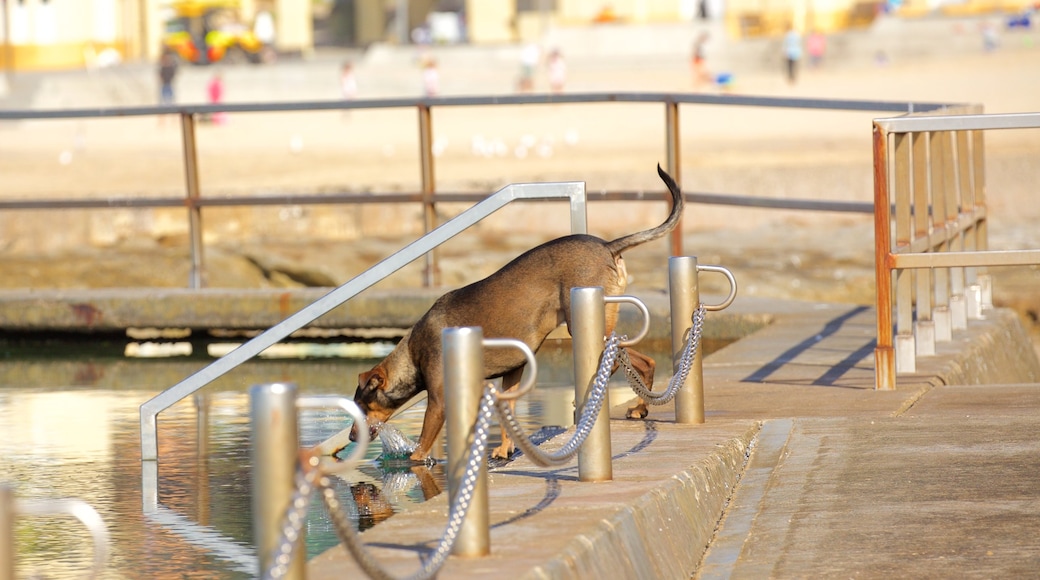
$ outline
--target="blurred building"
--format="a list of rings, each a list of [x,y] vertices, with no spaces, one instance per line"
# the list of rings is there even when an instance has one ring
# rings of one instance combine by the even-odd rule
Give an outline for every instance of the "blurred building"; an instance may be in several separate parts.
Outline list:
[[[281,53],[308,53],[313,50],[311,2],[292,0],[0,0],[0,67],[9,70],[38,70],[101,66],[127,60],[156,59],[160,53],[169,22],[181,15],[216,8],[226,9],[236,17],[236,26],[251,30],[258,14],[265,11],[272,16],[274,49]]]
[[[832,32],[870,25],[879,14],[888,13],[910,18],[933,15],[967,15],[1022,12],[1032,8],[1032,0],[487,0],[0,0],[0,67],[7,70],[67,68],[110,64],[121,60],[156,59],[168,33],[167,24],[177,16],[217,5],[233,12],[241,26],[252,30],[261,14],[273,28],[273,46],[276,53],[307,55],[313,50],[316,36],[321,44],[364,46],[374,43],[496,44],[538,42],[551,30],[712,21],[734,39],[780,35],[790,26],[806,31]]]
[[[571,28],[688,23],[711,21],[719,24],[732,39],[782,35],[789,26],[805,31],[833,32],[872,25],[877,16],[884,13],[910,18],[926,16],[960,16],[1022,12],[1032,8],[1032,0],[610,0],[326,0],[318,4],[321,15],[335,21],[333,33],[340,44],[365,45],[375,42],[412,42],[494,44],[538,41],[549,31]]]

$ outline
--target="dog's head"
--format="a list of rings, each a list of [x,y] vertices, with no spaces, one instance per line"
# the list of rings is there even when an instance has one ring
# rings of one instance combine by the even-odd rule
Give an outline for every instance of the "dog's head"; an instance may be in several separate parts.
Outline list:
[[[394,384],[388,376],[386,368],[381,364],[371,370],[360,374],[354,401],[366,416],[370,431],[370,435],[374,438],[379,425],[389,419],[393,412],[410,399],[419,390],[415,386],[401,383]],[[356,442],[357,432],[357,424],[351,430],[350,439]]]

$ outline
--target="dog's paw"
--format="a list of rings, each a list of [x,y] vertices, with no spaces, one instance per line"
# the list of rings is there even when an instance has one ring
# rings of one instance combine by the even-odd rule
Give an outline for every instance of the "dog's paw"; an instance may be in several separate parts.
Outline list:
[[[626,418],[631,419],[645,419],[649,413],[647,405],[644,402],[630,408],[626,412]]]
[[[501,445],[492,450],[492,458],[497,459],[508,460],[515,452],[515,448],[511,445],[507,446],[505,445]]]
[[[415,463],[425,464],[429,463],[430,458],[428,453],[417,449],[409,456],[409,460]]]

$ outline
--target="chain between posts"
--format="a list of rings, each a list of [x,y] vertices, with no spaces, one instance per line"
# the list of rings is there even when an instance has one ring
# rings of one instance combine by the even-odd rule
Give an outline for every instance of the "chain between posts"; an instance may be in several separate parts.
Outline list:
[[[574,436],[562,449],[554,453],[544,452],[531,442],[510,410],[507,400],[500,399],[498,390],[493,383],[486,384],[481,400],[465,471],[455,504],[449,506],[448,522],[439,544],[423,561],[421,569],[407,579],[412,580],[425,580],[434,576],[444,564],[451,552],[469,509],[480,468],[485,456],[492,415],[497,409],[507,429],[522,450],[539,465],[561,465],[573,458],[589,433],[606,397],[606,387],[619,351],[619,344],[623,339],[612,334],[608,339],[602,360]],[[270,568],[263,575],[264,580],[280,580],[288,573],[313,493],[320,492],[338,536],[361,567],[372,579],[395,580],[367,551],[357,532],[346,517],[326,475],[322,474],[316,457],[311,457],[298,469],[295,477],[296,489],[283,520],[281,537]]]
[[[608,380],[620,350],[619,345],[623,339],[612,333],[607,342],[600,365],[594,378],[593,386],[589,393],[587,402],[583,407],[573,437],[556,452],[546,452],[531,442],[506,402],[501,400],[496,403],[497,409],[505,427],[519,448],[530,457],[533,462],[541,466],[559,466],[568,462],[577,452],[591,431],[606,397]]]
[[[423,560],[421,569],[406,578],[410,580],[424,580],[434,577],[450,555],[470,506],[477,478],[486,453],[492,415],[497,410],[504,426],[519,448],[536,464],[542,466],[561,466],[575,456],[591,430],[605,400],[609,378],[616,362],[624,369],[633,390],[649,404],[662,405],[671,401],[685,382],[700,343],[706,310],[703,303],[694,312],[679,367],[665,391],[656,394],[650,391],[631,367],[627,354],[619,345],[628,339],[612,333],[607,339],[599,367],[571,439],[555,452],[544,451],[532,442],[509,407],[508,400],[502,399],[493,383],[486,384],[480,402],[472,445],[467,456],[465,473],[455,503],[449,507],[448,521],[440,542]],[[283,532],[270,568],[263,575],[263,579],[280,580],[288,573],[313,493],[319,491],[340,539],[369,577],[382,580],[397,580],[385,571],[366,549],[357,532],[346,517],[329,479],[321,470],[317,458],[312,456],[297,470],[295,492],[283,520]]]
[[[671,402],[684,384],[690,371],[700,343],[705,317],[706,307],[702,302],[693,313],[691,327],[687,329],[685,345],[678,369],[673,375],[666,390],[659,393],[652,392],[646,385],[632,367],[626,351],[621,351],[618,358],[620,364],[623,369],[634,392],[640,396],[647,404],[656,405],[663,405]]]
[[[357,532],[346,517],[328,477],[322,473],[316,457],[312,457],[297,470],[295,492],[283,519],[282,534],[272,565],[262,576],[265,580],[278,580],[285,577],[294,556],[294,547],[305,522],[310,499],[315,491],[320,492],[338,536],[361,567],[370,578],[385,580],[395,580],[367,551]],[[467,457],[465,471],[455,504],[449,506],[448,522],[438,545],[424,559],[420,570],[406,579],[411,580],[424,580],[434,577],[450,555],[470,506],[479,471],[485,456],[498,390],[489,383],[482,394],[477,420],[474,426],[474,440]]]

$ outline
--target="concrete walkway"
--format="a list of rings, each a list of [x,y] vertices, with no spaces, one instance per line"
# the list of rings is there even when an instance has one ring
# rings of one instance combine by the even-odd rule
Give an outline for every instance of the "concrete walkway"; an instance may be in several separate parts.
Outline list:
[[[873,391],[874,310],[845,305],[765,301],[734,305],[771,316],[771,325],[707,358],[704,365],[708,418],[704,425],[678,425],[670,408],[653,409],[649,421],[624,421],[623,404],[614,406],[612,424],[613,482],[579,483],[576,465],[555,469],[538,468],[523,457],[492,473],[490,487],[491,556],[449,560],[440,578],[514,577],[519,578],[1010,577],[1032,575],[1040,566],[1040,494],[1035,473],[1040,464],[1040,443],[1035,436],[1040,418],[1040,365],[1018,320],[1007,311],[990,311],[984,321],[973,321],[934,357],[920,361],[918,374],[900,377],[896,392]],[[417,571],[420,556],[437,542],[446,523],[447,502],[443,494],[412,510],[398,514],[363,534],[375,557],[395,576]],[[308,578],[338,578],[360,573],[348,554],[339,546],[310,561]],[[570,432],[545,443],[546,448],[561,446]]]

